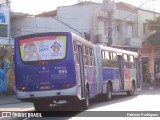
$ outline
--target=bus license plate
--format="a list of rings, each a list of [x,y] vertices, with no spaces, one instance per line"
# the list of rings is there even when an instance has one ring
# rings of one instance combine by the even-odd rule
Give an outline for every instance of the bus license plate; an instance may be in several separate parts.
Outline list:
[[[46,90],[51,89],[51,86],[49,85],[42,85],[44,86],[40,86],[40,90]]]

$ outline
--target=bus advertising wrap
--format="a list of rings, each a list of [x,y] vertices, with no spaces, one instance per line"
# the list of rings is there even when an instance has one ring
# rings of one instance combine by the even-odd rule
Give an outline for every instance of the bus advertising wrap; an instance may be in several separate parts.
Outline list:
[[[45,37],[40,37],[25,39],[20,40],[20,51],[22,60],[26,62],[27,61],[33,61],[48,60],[52,60],[63,59],[65,57],[66,51],[66,36],[47,36]]]

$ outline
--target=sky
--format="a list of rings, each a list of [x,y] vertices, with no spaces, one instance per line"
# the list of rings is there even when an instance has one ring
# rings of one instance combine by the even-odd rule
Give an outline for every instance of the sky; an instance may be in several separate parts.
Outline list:
[[[101,2],[104,0],[10,0],[11,2],[11,10],[15,12],[20,12],[32,14],[38,14],[40,13],[49,11],[54,10],[58,7],[61,6],[66,6],[74,4],[78,2],[79,1],[90,1],[97,2]],[[137,0],[139,1],[135,0],[114,0],[116,2],[122,1],[123,2],[128,3],[135,6],[139,7],[141,6],[141,8],[154,11],[159,12],[160,12],[159,7],[160,9],[160,0]],[[144,4],[143,6],[140,5]],[[114,1],[112,0],[110,0],[112,1]]]

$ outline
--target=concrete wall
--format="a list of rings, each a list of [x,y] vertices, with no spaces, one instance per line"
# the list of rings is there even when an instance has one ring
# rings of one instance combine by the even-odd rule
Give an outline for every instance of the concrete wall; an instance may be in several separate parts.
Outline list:
[[[89,6],[85,5],[86,6],[76,6],[62,7],[58,7],[57,12],[57,18],[67,24],[72,27],[78,31],[82,33],[87,32],[87,33],[89,32],[90,24],[90,11]]]
[[[32,34],[36,33],[47,32],[64,32],[62,31],[67,32],[72,32],[78,35],[80,35],[80,33],[69,27],[62,22],[53,17],[48,18],[47,16],[47,18],[39,17],[25,17],[21,18],[17,17],[16,18],[12,18],[11,24],[12,38],[22,35]]]
[[[119,26],[119,31],[116,31],[119,33],[116,35],[120,35],[117,38],[117,44],[121,46],[124,46],[122,45],[126,46],[126,44],[127,40],[125,39],[132,38],[138,38],[138,31],[137,33],[138,26],[137,22],[138,18],[138,16],[136,12],[123,10],[119,9],[117,9],[115,15],[115,19],[119,22],[115,24],[118,26]],[[132,47],[137,46],[136,44],[138,43],[134,42],[130,45],[128,45]],[[129,31],[129,28],[131,28],[130,30],[130,34],[128,31]]]

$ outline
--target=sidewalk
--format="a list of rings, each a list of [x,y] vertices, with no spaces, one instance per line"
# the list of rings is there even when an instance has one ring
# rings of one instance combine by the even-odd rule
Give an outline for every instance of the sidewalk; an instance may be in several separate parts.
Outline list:
[[[16,95],[4,95],[0,94],[0,105],[11,104],[23,102],[21,100],[17,100]]]
[[[160,85],[157,85],[153,83],[151,84],[147,83],[143,83],[142,85],[141,83],[141,87],[136,89],[139,91],[142,90],[155,89],[160,88]]]

